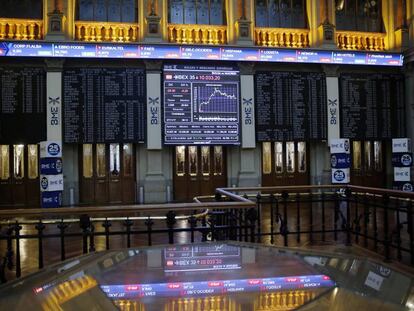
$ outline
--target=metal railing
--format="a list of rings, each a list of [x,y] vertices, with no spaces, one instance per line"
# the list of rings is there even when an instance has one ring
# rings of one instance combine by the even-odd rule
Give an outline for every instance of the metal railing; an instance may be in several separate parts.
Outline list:
[[[179,241],[193,242],[197,240],[206,241],[214,230],[214,217],[210,216],[210,211],[217,208],[224,211],[240,209],[245,211],[255,209],[255,203],[242,198],[237,202],[212,202],[176,204],[115,206],[99,207],[95,206],[85,207],[42,209],[0,210],[0,256],[4,257],[0,274],[1,281],[6,282],[6,268],[13,271],[16,278],[30,271],[25,266],[33,266],[34,260],[40,270],[46,265],[72,257],[80,254],[84,254],[98,250],[111,249],[111,245],[118,244],[114,248],[170,243],[175,243],[180,234],[186,234]],[[31,245],[27,251],[21,244]]]
[[[197,241],[218,240],[233,240],[255,242],[285,246],[304,246],[308,244],[341,243],[348,245],[356,244],[374,251],[388,260],[394,259],[410,265],[414,265],[414,254],[412,210],[414,194],[396,191],[353,186],[327,186],[259,187],[255,188],[217,188],[215,197],[197,197],[195,203],[177,204],[143,205],[46,209],[10,210],[0,210],[0,254],[2,258],[0,276],[3,283],[9,278],[17,277],[49,264],[75,256],[101,250],[169,243],[192,243]]]

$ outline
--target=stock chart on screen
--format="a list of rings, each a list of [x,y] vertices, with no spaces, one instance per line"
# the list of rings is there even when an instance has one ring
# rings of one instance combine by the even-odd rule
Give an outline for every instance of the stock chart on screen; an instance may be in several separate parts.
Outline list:
[[[186,144],[239,144],[239,121],[240,83],[239,72],[236,68],[178,65],[164,65],[164,142],[171,145]]]

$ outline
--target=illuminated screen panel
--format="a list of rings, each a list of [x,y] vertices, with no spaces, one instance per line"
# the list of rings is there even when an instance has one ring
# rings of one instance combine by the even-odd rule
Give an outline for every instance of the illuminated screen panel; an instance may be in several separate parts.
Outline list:
[[[38,67],[19,67],[5,66],[0,68],[0,144],[27,143],[36,143],[46,139],[46,72],[44,68]]]
[[[386,53],[355,51],[320,50],[275,48],[251,47],[216,47],[162,44],[158,45],[148,44],[95,43],[61,42],[54,43],[50,42],[0,42],[0,57],[53,57],[76,58],[119,58],[142,59],[177,59],[200,60],[244,61],[273,62],[302,63],[337,64],[388,66],[403,66],[403,55],[399,53]]]
[[[197,271],[210,271],[240,269],[241,267],[241,248],[234,246],[223,244],[221,245],[187,246],[177,246],[169,247],[164,249],[164,272],[170,272]]]
[[[134,143],[143,142],[145,137],[145,71],[140,68],[91,68],[68,68],[63,71],[63,110],[64,120],[63,129],[64,135],[63,139],[65,143],[102,143],[123,142]]]
[[[276,141],[305,140],[309,141],[314,140],[318,141],[327,139],[327,117],[326,78],[325,74],[316,72],[257,72],[255,77],[256,99],[256,132],[258,141]]]
[[[178,65],[165,65],[163,74],[164,80],[164,144],[171,145],[210,144],[231,145],[240,145],[239,130],[240,82],[239,71],[233,68]]]
[[[404,81],[404,76],[399,74],[388,74],[384,73],[368,74],[344,73],[339,77],[340,113],[340,119],[341,137],[359,140],[385,140],[394,137],[405,137],[406,133],[405,131],[406,127],[404,92],[405,92]]]
[[[129,299],[149,297],[183,297],[200,296],[248,292],[268,292],[286,290],[327,288],[335,286],[335,282],[325,275],[309,275],[305,276],[273,277],[265,278],[243,279],[208,281],[184,282],[163,283],[141,284],[109,285],[100,285],[101,288],[109,298],[118,298]]]

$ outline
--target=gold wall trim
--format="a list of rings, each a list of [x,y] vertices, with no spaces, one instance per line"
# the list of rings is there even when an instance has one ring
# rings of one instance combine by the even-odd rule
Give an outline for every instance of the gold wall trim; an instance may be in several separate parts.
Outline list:
[[[38,40],[43,39],[44,35],[43,28],[43,20],[15,19],[0,18],[0,40],[10,39],[17,40]]]
[[[102,22],[76,21],[75,24],[75,39],[80,41],[97,42],[105,41],[110,42],[135,42],[139,40],[139,25],[134,23],[124,23]]]
[[[344,50],[358,50],[381,51],[385,51],[385,43],[386,33],[363,32],[351,31],[336,31],[337,47]]]
[[[175,43],[186,44],[227,44],[227,26],[206,25],[180,24],[168,24],[168,38],[169,42]]]
[[[271,28],[255,27],[255,44],[259,46],[280,47],[305,48],[309,47],[309,29],[301,29],[279,28]]]

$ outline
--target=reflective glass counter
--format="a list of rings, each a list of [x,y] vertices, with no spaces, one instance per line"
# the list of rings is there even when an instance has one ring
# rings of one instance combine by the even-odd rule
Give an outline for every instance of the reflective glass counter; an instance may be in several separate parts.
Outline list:
[[[225,310],[229,311],[252,310],[365,310],[372,308],[378,310],[405,310],[414,309],[414,294],[411,276],[394,270],[383,264],[347,255],[277,248],[254,244],[231,242],[162,246],[103,252],[87,255],[49,267],[29,276],[0,286],[0,306],[6,306],[10,310],[94,310],[126,310],[140,311],[147,310],[186,311]]]

